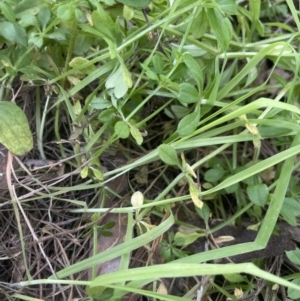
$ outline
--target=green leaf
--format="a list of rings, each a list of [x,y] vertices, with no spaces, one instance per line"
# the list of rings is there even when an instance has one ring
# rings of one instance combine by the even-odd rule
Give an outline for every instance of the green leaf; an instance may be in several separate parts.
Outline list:
[[[192,133],[196,130],[197,127],[199,122],[200,116],[199,112],[194,112],[186,116],[179,122],[177,132],[178,132],[180,136],[186,136]]]
[[[88,170],[89,170],[88,166],[84,166],[81,170],[80,175],[82,179],[85,179],[88,175]]]
[[[143,138],[139,130],[135,127],[131,125],[130,126],[130,132],[133,137],[136,141],[138,145],[141,145],[143,142]]]
[[[115,291],[111,288],[107,288],[104,286],[91,287],[87,286],[86,288],[86,292],[92,299],[93,297],[93,301],[104,301],[112,297],[114,292]]]
[[[197,207],[195,209],[197,213],[204,221],[206,226],[208,226],[208,224],[211,213],[208,205],[204,203],[202,209],[201,209]]]
[[[33,140],[26,115],[24,113],[17,105],[11,102],[1,101],[0,104],[0,142],[11,152],[16,155],[23,155],[32,149],[33,145]]]
[[[285,198],[284,201],[282,208],[288,208],[292,212],[294,216],[299,216],[300,214],[300,205],[299,201],[296,200],[292,198]]]
[[[5,39],[11,42],[18,44],[22,46],[27,46],[27,35],[25,30],[21,25],[17,23],[4,21],[5,22],[0,22],[0,35]]]
[[[198,92],[196,88],[192,85],[188,83],[182,83],[181,85],[180,83],[180,88],[178,98],[180,102],[186,104],[195,103],[199,101],[200,99],[199,93]]]
[[[228,19],[223,17],[220,12],[215,9],[207,9],[207,16],[210,26],[215,34],[217,39],[218,43],[223,51],[226,51],[230,42],[229,38],[231,37],[230,33],[231,31],[228,22],[231,23]]]
[[[300,250],[299,248],[295,248],[297,249],[290,251],[286,251],[286,255],[289,260],[296,265],[300,266]]]
[[[172,166],[180,166],[177,154],[174,148],[167,144],[163,144],[158,147],[158,154],[161,160],[165,163]]]
[[[115,25],[109,14],[103,10],[103,9],[100,5],[98,7],[98,11],[94,11],[92,14],[92,20],[95,27],[104,38],[111,40],[109,41],[114,41],[115,37],[114,33]]]
[[[88,63],[89,61],[89,60],[83,57],[76,57],[70,61],[69,65],[73,68],[75,69],[81,67],[83,65]],[[96,67],[92,64],[90,63],[89,65],[85,67],[80,69],[80,71],[86,73],[84,74],[89,74],[96,70]]]
[[[188,178],[189,186],[189,190],[191,198],[193,202],[196,207],[197,208],[202,209],[204,204],[200,199],[199,196],[200,191],[199,189],[189,176],[185,176]]]
[[[193,22],[191,28],[191,33],[194,38],[197,39],[201,38],[206,32],[207,30],[208,24],[208,22],[204,8],[194,19],[193,17]]]
[[[216,0],[216,2],[219,6],[221,10],[225,13],[230,14],[237,14],[237,5],[235,0]]]
[[[75,14],[74,13],[74,7],[68,4],[64,4],[59,6],[57,12],[57,17],[61,20],[65,21],[69,21],[72,20]]]
[[[118,99],[124,97],[128,90],[128,86],[123,75],[123,69],[121,65],[120,65],[118,69],[112,74],[110,75],[105,84],[105,87],[108,89],[113,89],[115,97]]]
[[[219,182],[217,181],[221,180],[225,173],[225,171],[221,168],[212,168],[205,172],[204,177],[204,178],[207,182],[214,183]]]
[[[153,57],[153,65],[156,70],[158,74],[163,73],[164,71],[165,66],[164,61],[161,55],[159,54],[155,54]]]
[[[159,81],[159,78],[157,74],[145,64],[141,63],[142,68],[144,69],[148,78],[152,80]]]
[[[130,7],[126,5],[124,5],[123,12],[123,16],[126,21],[130,21],[134,16],[134,10]]]
[[[249,185],[247,188],[247,194],[250,200],[255,204],[259,206],[264,206],[266,203],[268,199],[269,192],[267,186],[264,184],[256,184],[254,185]]]
[[[130,129],[127,123],[123,121],[118,121],[115,125],[114,129],[116,134],[121,138],[124,139],[128,138],[130,134]]]
[[[187,233],[177,232],[174,239],[175,241],[175,245],[178,246],[185,246],[189,245],[195,241],[200,237],[204,235],[196,232],[192,233]],[[180,241],[179,239],[180,237]]]
[[[183,56],[183,60],[185,64],[188,68],[193,78],[196,82],[199,90],[203,88],[203,74],[202,70],[197,61],[193,57],[190,53],[184,53]]]
[[[117,2],[122,3],[125,5],[130,6],[136,8],[141,8],[139,9],[147,7],[151,2],[151,0],[137,0],[139,1],[135,0],[117,0]]]
[[[104,179],[102,171],[98,168],[95,168],[91,167],[92,171],[94,175],[99,181],[103,181]]]
[[[16,20],[15,14],[11,6],[10,6],[6,3],[2,1],[0,1],[0,7],[2,14],[7,20],[11,22],[15,22]]]
[[[40,22],[42,26],[42,30],[46,30],[45,29],[49,21],[51,16],[51,12],[49,8],[45,6],[46,7],[44,7],[39,11],[38,15],[38,19]]]
[[[298,224],[297,219],[295,214],[291,208],[288,208],[283,206],[280,211],[280,213],[284,220],[292,226],[295,227],[297,227]]]
[[[288,293],[288,298],[293,299],[291,300],[296,300],[297,298],[297,301],[300,297],[300,291],[290,287],[289,286],[287,291]],[[294,285],[300,286],[300,278],[295,278],[291,283],[296,284]]]
[[[232,283],[240,283],[245,282],[247,283],[248,281],[246,277],[241,275],[242,274],[233,273],[235,274],[225,274],[223,275],[226,280]]]

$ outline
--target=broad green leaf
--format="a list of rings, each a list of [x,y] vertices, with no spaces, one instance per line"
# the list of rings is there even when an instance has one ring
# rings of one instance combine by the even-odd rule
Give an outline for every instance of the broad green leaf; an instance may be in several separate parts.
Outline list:
[[[91,287],[87,286],[86,288],[86,292],[88,296],[90,296],[93,300],[94,301],[103,301],[108,299],[112,297],[114,292],[115,291],[111,288],[108,288],[104,286]]]
[[[33,26],[37,28],[39,28],[39,25],[37,20],[35,16],[29,13],[26,13],[21,15],[19,24],[23,27]]]
[[[24,113],[17,105],[11,102],[1,101],[0,104],[0,142],[11,152],[16,155],[23,155],[32,149],[33,145],[33,140],[26,115]]]
[[[292,299],[293,300],[298,300],[300,297],[300,291],[293,288],[289,287],[287,291],[288,293],[288,298]],[[300,278],[296,278],[290,283],[300,286]]]
[[[283,205],[281,209],[280,213],[286,222],[293,226],[297,226],[297,221],[296,217],[300,215],[300,203],[294,199],[290,198],[285,198],[284,201]]]
[[[233,273],[235,274],[225,274],[223,275],[226,280],[232,283],[240,283],[245,282],[247,283],[248,281],[246,277],[241,275],[242,274]]]
[[[195,209],[197,213],[204,221],[206,226],[208,226],[208,224],[210,216],[211,213],[208,205],[204,203],[202,208],[201,209],[196,207]]]
[[[178,98],[181,103],[189,104],[198,102],[200,99],[199,93],[198,92],[196,88],[192,85],[188,83],[182,83],[181,85],[180,83],[180,88]]]
[[[185,116],[189,114],[190,110],[190,108],[185,107],[181,105],[171,105],[172,113],[167,109],[165,109],[165,113],[169,118],[173,119],[175,118],[174,115],[179,119],[181,119],[185,117]],[[172,114],[173,112],[175,114]]]
[[[211,183],[215,183],[222,179],[223,175],[224,177],[225,171],[221,168],[212,168],[205,172],[204,177],[205,180]]]
[[[101,169],[97,168],[95,168],[91,167],[92,171],[94,175],[99,181],[103,181],[104,179],[103,173],[102,173]]]
[[[296,265],[300,266],[300,250],[299,248],[295,248],[297,249],[290,251],[286,251],[286,255],[288,259]]]
[[[188,68],[193,78],[196,82],[199,90],[203,89],[203,74],[202,70],[197,61],[193,57],[190,53],[184,53],[183,56],[183,60],[185,64]]]
[[[136,141],[138,145],[141,145],[143,142],[143,137],[138,129],[134,126],[130,125],[130,132],[133,137]]]
[[[120,65],[118,69],[112,74],[110,75],[105,84],[105,87],[108,89],[113,89],[115,97],[118,99],[124,97],[128,90],[128,87],[123,74],[123,69],[121,65]]]
[[[0,3],[0,7],[2,15],[9,21],[11,22],[15,22],[16,20],[15,14],[11,6],[6,3],[2,1]]]
[[[82,179],[85,179],[88,175],[88,170],[89,170],[88,166],[84,166],[81,170],[80,175]]]
[[[99,5],[99,11],[94,11],[92,14],[92,20],[95,27],[105,38],[111,40],[109,41],[114,41],[115,39],[114,31],[115,25],[113,21],[107,12],[105,12]],[[105,27],[104,25],[105,23]]]
[[[0,22],[0,35],[5,39],[11,42],[18,44],[22,46],[27,46],[27,35],[25,30],[21,25],[17,23],[4,21],[5,22]]]
[[[89,60],[83,57],[76,57],[70,61],[69,65],[73,68],[75,69],[81,67],[83,65],[88,63],[89,61]],[[80,69],[80,71],[85,73],[88,74],[92,73],[96,68],[93,64],[89,64],[89,65],[85,67]]]
[[[52,39],[58,41],[62,41],[66,40],[66,34],[58,29],[59,30],[56,30],[44,36],[50,39]]]
[[[112,105],[111,101],[108,100],[104,98],[98,97],[100,98],[95,98],[91,101],[90,106],[90,107],[94,109],[101,110],[108,108],[110,108]]]
[[[130,129],[127,123],[123,121],[118,121],[115,125],[114,129],[116,134],[121,138],[124,139],[128,138],[130,134]]]
[[[130,7],[126,5],[124,5],[123,12],[123,16],[126,21],[130,21],[134,16],[134,10]]]
[[[141,63],[142,68],[144,69],[148,78],[156,81],[159,81],[159,78],[157,74],[145,64]]]
[[[125,5],[130,6],[136,8],[141,8],[139,9],[147,7],[151,2],[151,0],[137,0],[139,1],[135,0],[117,0],[117,2],[122,3]]]
[[[237,14],[237,5],[235,0],[216,0],[216,2],[219,6],[221,10],[225,13],[230,14]]]
[[[266,203],[268,199],[269,192],[267,186],[264,184],[255,184],[253,185],[249,185],[247,188],[247,194],[250,200],[255,204],[259,206],[264,206]]]
[[[38,0],[21,0],[23,1],[18,1],[18,4],[14,7],[14,11],[18,18],[19,16],[23,14],[29,14],[36,15],[41,8],[45,6],[44,1]]]
[[[193,20],[193,22],[191,28],[191,33],[194,38],[197,39],[201,38],[207,31],[208,23],[208,22],[205,11],[203,8],[202,10]]]
[[[192,243],[198,239],[198,238],[203,236],[203,234],[200,234],[196,232],[192,233],[187,233],[177,232],[175,235],[174,239],[175,241],[175,245],[180,246],[186,246]],[[181,240],[178,240],[178,238],[181,238]],[[179,241],[179,243],[176,243],[176,241]]]
[[[40,22],[42,26],[42,30],[46,30],[45,29],[49,21],[51,16],[51,12],[49,8],[45,6],[46,7],[44,7],[39,11],[38,15],[38,19]]]
[[[74,7],[68,4],[64,4],[59,6],[57,12],[57,17],[61,20],[65,21],[69,21],[73,19],[75,15],[74,11]]]
[[[178,157],[176,152],[174,148],[167,144],[163,144],[158,147],[158,154],[161,160],[165,163],[172,166],[180,166]]]
[[[179,122],[177,132],[178,132],[180,136],[186,136],[192,133],[196,130],[197,127],[199,122],[200,116],[199,112],[194,112],[186,116]]]
[[[37,47],[37,48],[41,48],[43,45],[44,41],[43,37],[38,34],[38,33],[33,32],[29,34],[28,44],[31,45],[33,45]]]

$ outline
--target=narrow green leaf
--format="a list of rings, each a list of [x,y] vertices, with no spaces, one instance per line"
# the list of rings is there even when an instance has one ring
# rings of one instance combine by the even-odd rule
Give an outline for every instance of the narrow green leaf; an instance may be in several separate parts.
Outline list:
[[[158,147],[158,154],[161,160],[165,163],[172,166],[180,166],[177,154],[174,148],[167,144],[163,144]]]
[[[33,145],[33,140],[26,115],[24,113],[17,105],[11,102],[1,101],[0,104],[0,141],[8,150],[17,155],[23,155],[32,149]]]
[[[250,200],[255,204],[259,206],[264,206],[266,203],[268,199],[269,192],[267,186],[264,184],[256,184],[254,185],[249,185],[247,188],[247,194]]]

